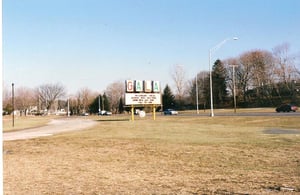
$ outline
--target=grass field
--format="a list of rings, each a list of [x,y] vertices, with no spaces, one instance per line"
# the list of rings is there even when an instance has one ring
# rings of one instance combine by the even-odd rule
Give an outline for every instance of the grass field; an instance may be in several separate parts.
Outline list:
[[[108,117],[103,120],[93,119],[98,120],[97,125],[86,130],[29,140],[4,142],[4,186],[5,194],[275,194],[295,194],[300,193],[300,128],[299,117],[202,117],[170,117],[158,116],[156,122],[148,118],[129,121],[124,118]],[[282,134],[265,134],[264,130],[280,129]],[[293,130],[294,133],[283,133],[288,130]]]

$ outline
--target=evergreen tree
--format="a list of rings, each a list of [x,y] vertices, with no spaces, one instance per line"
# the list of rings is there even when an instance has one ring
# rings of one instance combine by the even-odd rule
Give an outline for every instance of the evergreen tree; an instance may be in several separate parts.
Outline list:
[[[175,107],[175,97],[172,92],[169,86],[167,84],[163,91],[162,99],[163,103],[163,107],[164,109],[173,108]]]
[[[103,110],[110,111],[111,110],[110,106],[110,102],[109,99],[108,99],[106,94],[104,93],[102,97],[102,110],[105,109]]]
[[[214,104],[216,104],[218,106],[224,106],[225,100],[227,95],[226,84],[226,70],[223,64],[220,60],[216,60],[216,61],[214,64],[212,72],[213,91],[213,98]]]
[[[100,101],[101,103],[101,95],[95,97],[95,98],[91,104],[89,105],[89,109],[90,113],[98,113],[99,111],[99,106],[100,106],[102,105],[99,105],[99,97],[100,96]],[[101,107],[100,108],[101,110]]]
[[[124,99],[120,98],[118,110],[120,114],[124,112],[124,107],[123,100]]]

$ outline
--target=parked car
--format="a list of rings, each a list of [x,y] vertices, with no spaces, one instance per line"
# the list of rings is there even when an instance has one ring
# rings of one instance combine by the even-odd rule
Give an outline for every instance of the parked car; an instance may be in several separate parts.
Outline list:
[[[112,115],[112,112],[103,110],[99,112],[98,115]]]
[[[276,108],[276,112],[289,112],[291,111],[296,112],[297,109],[298,111],[298,107],[294,105],[290,104],[283,104],[281,105]]]
[[[168,109],[164,111],[164,115],[176,115],[179,113],[173,109]]]
[[[108,111],[107,111],[102,115],[108,115],[108,116],[112,115],[112,112]]]

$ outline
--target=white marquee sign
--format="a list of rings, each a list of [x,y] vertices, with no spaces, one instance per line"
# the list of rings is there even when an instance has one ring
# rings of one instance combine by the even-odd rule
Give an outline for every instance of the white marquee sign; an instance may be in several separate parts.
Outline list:
[[[157,93],[126,93],[125,96],[125,104],[128,105],[153,105],[151,104],[160,105],[161,103],[161,95]]]
[[[125,85],[126,83],[125,103],[127,105],[160,105],[161,103],[160,85],[159,81],[155,81],[147,80],[144,81],[140,80],[126,80]]]

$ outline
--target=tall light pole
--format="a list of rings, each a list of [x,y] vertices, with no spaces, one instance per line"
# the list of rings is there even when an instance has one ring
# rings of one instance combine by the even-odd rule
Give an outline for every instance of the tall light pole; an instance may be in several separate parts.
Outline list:
[[[100,114],[101,110],[100,97],[101,95],[99,93],[98,100],[98,114]]]
[[[237,36],[232,38],[227,38],[219,43],[215,46],[209,50],[209,66],[210,76],[209,74],[210,78],[210,95],[211,111],[210,116],[213,117],[214,117],[213,102],[213,92],[212,81],[212,77],[211,60],[212,54],[228,41],[232,39],[234,40],[238,40]]]
[[[232,72],[233,76],[232,74],[233,82],[232,80],[233,84],[233,89],[234,103],[234,113],[236,113],[236,92],[235,77],[235,68],[239,66],[237,65],[230,65],[228,66],[232,67]]]
[[[196,106],[197,114],[199,114],[199,108],[198,103],[199,105],[198,96],[199,96],[198,93],[198,72],[196,75]]]
[[[68,96],[67,103],[67,113],[68,111],[67,116],[70,117],[70,98]]]

